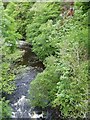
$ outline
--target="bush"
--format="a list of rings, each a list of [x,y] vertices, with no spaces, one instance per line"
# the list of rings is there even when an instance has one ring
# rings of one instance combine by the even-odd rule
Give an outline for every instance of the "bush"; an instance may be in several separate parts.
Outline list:
[[[36,50],[34,47],[33,49],[37,51],[37,55],[41,56],[40,55],[41,52],[42,56],[46,54],[48,55],[43,57],[42,58],[46,59],[45,66],[46,64],[46,69],[40,74],[36,77],[34,81],[31,82],[30,91],[30,100],[32,105],[35,106],[39,106],[44,107],[48,106],[55,107],[56,109],[57,105],[59,107],[61,112],[64,117],[69,117],[76,118],[80,117],[81,118],[85,117],[86,114],[88,110],[87,111],[88,99],[88,50],[88,31],[86,22],[87,18],[87,13],[83,14],[83,13],[80,7],[80,10],[76,10],[75,15],[72,20],[69,16],[66,20],[65,18],[61,27],[62,20],[56,21],[58,22],[52,26],[54,27],[50,27],[51,31],[48,32],[48,29],[45,29],[47,24],[47,22],[39,27],[39,31],[41,27],[43,32],[44,31],[43,37],[40,35],[42,35],[40,30],[39,38],[37,37],[35,43],[32,43],[38,45],[40,39],[40,44],[42,41],[43,43],[43,38],[49,33],[50,36],[54,31],[54,36],[52,37],[51,35],[50,40],[51,40],[49,44],[54,42],[53,46],[57,49],[53,49],[55,53],[54,56],[49,56],[49,54],[47,54],[48,49],[47,48],[45,53],[41,48],[36,46]],[[47,43],[45,42],[48,38],[45,38],[44,42],[43,49],[46,48]],[[51,49],[48,47],[50,51],[51,53]]]
[[[57,42],[55,38],[54,40],[54,37],[56,33],[55,34],[55,29],[54,24],[55,22],[59,17],[58,18],[59,14],[59,3],[35,3],[32,8],[31,11],[34,11],[34,15],[32,20],[34,20],[27,25],[27,29],[26,33],[27,37],[27,41],[31,43],[33,47],[33,50],[40,59],[43,60],[47,57],[53,54],[54,54],[56,48],[55,47],[55,43]],[[54,6],[54,10],[53,8]],[[39,11],[38,9],[39,7]]]
[[[50,62],[47,67],[44,71],[44,72],[38,74],[35,80],[32,81],[30,85],[30,92],[29,90],[30,96],[30,101],[31,105],[36,106],[46,107],[47,106],[51,106],[52,103],[51,103],[54,98],[55,98],[56,88],[57,82],[59,81],[58,72],[56,70],[58,66],[56,66],[54,62],[55,62],[55,57],[51,56],[50,58],[47,58],[47,62],[51,61]]]
[[[12,110],[10,106],[9,105],[9,101],[7,100],[4,99],[6,98],[2,98],[1,100],[0,98],[0,119],[3,120],[11,117],[11,114]]]

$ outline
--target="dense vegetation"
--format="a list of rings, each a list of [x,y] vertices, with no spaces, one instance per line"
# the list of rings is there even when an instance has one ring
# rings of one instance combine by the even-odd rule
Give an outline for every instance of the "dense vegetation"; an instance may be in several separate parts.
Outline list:
[[[2,52],[2,58],[0,64],[1,71],[0,82],[0,92],[2,96],[2,98],[0,98],[0,120],[2,115],[2,117],[7,117],[11,116],[11,109],[8,105],[9,101],[7,100],[5,100],[5,98],[4,94],[11,94],[15,88],[14,79],[15,77],[14,70],[15,69],[11,68],[11,65],[15,59],[16,60],[19,56],[20,58],[21,52],[16,49],[16,40],[22,35],[18,35],[20,34],[16,32],[16,25],[17,27],[15,20],[5,12],[2,2],[0,2],[0,6],[1,16],[2,16],[0,20],[1,25],[0,28],[1,34],[0,32],[1,37],[0,46],[1,44],[0,49],[1,54]]]
[[[2,18],[0,18],[0,25],[1,43],[0,51],[2,52],[1,71],[2,76],[0,79],[1,83],[0,84],[0,90],[5,94],[11,94],[15,88],[14,80],[15,74],[14,68],[11,67],[13,62],[17,60],[22,54],[17,48],[17,41],[21,40],[21,39],[25,40],[33,45],[32,50],[45,65],[45,70],[41,73],[39,73],[35,79],[31,82],[30,87],[30,104],[33,106],[38,106],[44,108],[51,107],[52,109],[56,108],[61,113],[63,117],[69,117],[76,118],[80,117],[83,118],[86,114],[88,110],[88,60],[88,13],[90,6],[86,3],[80,3],[76,2],[74,5],[75,13],[74,11],[74,16],[67,16],[68,10],[64,11],[65,14],[63,14],[63,6],[69,6],[70,8],[70,3],[48,2],[44,3],[34,2],[28,3],[30,2],[24,3],[8,3],[3,5],[0,1],[0,9]],[[3,94],[3,96],[0,100],[0,106],[3,105],[2,114],[3,117],[11,117],[11,109],[8,104],[8,102]]]

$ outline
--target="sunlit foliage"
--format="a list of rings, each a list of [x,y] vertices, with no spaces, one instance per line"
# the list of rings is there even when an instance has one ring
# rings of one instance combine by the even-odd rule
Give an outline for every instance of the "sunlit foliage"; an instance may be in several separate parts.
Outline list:
[[[21,55],[17,49],[17,41],[20,39],[24,39],[32,45],[32,50],[37,56],[45,65],[45,70],[41,73],[39,73],[35,79],[31,82],[29,94],[30,94],[30,102],[32,106],[38,106],[44,108],[49,106],[53,108],[59,108],[59,112],[61,112],[63,116],[67,118],[69,117],[76,118],[80,117],[82,118],[86,115],[87,111],[88,101],[88,29],[87,24],[88,18],[87,18],[90,7],[87,3],[78,3],[80,2],[75,3],[75,11],[74,16],[67,16],[67,10],[63,12],[66,14],[62,14],[62,10],[65,4],[69,9],[70,4],[66,3],[54,2],[49,2],[45,3],[45,2],[39,3],[41,2],[12,3],[14,2],[8,3],[4,9],[2,2],[0,2],[0,10],[2,10],[2,13],[0,13],[0,16],[2,16],[2,20],[0,17],[0,34],[2,37],[2,41],[0,44],[2,44],[0,50],[3,51],[2,56],[2,64],[1,62],[2,69],[1,76],[2,81],[0,85],[0,90],[7,94],[11,94],[15,88],[14,79],[15,78],[14,69],[12,69],[11,64]],[[12,111],[8,105],[8,101],[5,101],[5,98],[0,99],[0,105],[5,102],[3,109],[3,116],[11,116],[11,112],[9,113],[6,111]],[[3,12],[3,17],[2,15]]]

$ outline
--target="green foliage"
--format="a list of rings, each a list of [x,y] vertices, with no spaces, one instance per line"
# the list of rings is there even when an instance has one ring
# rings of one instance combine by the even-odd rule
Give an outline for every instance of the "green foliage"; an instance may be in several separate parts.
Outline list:
[[[58,66],[56,65],[55,64],[56,59],[52,56],[50,58],[46,58],[48,59],[45,61],[49,63],[46,69],[41,73],[37,75],[36,79],[31,82],[30,87],[30,93],[29,91],[30,95],[30,101],[31,105],[36,106],[46,107],[47,106],[51,106],[52,102],[51,104],[52,101],[55,97],[56,89],[56,85],[59,80],[58,74],[57,70],[56,72]]]
[[[76,68],[72,68],[76,71],[73,72],[75,73],[67,72],[70,71],[70,67],[69,69],[66,65],[64,68],[63,73],[60,77],[60,82],[57,83],[57,88],[58,90],[56,94],[57,97],[56,98],[54,101],[54,105],[57,106],[55,105],[60,105],[60,110],[61,110],[63,115],[66,117],[69,116],[67,117],[72,117],[76,118],[79,117],[83,118],[84,114],[87,112],[88,98],[88,92],[87,75],[87,65],[88,64],[84,63],[80,65],[79,65],[76,70],[74,69]],[[63,69],[62,67],[61,69]]]
[[[2,98],[1,100],[0,98],[0,119],[4,120],[5,119],[10,118],[12,110],[10,106],[9,105],[9,101],[7,100],[4,99],[6,98]]]
[[[15,88],[14,81],[13,81],[15,76],[14,73],[14,69],[12,69],[11,65],[21,54],[16,48],[16,44],[17,40],[22,38],[25,39],[27,38],[27,41],[32,44],[33,48],[32,49],[38,57],[39,59],[43,61],[46,67],[44,71],[38,74],[36,78],[31,82],[30,87],[30,102],[32,106],[38,106],[45,107],[49,106],[53,108],[58,106],[61,112],[64,117],[71,117],[76,118],[81,117],[82,119],[87,112],[88,90],[88,80],[87,82],[88,74],[88,53],[87,55],[88,47],[88,35],[87,22],[88,18],[87,18],[89,7],[88,3],[75,3],[75,12],[73,17],[69,16],[65,18],[63,15],[61,18],[60,14],[62,14],[62,8],[65,4],[69,9],[70,5],[68,3],[64,3],[54,2],[40,3],[38,2],[30,3],[8,3],[6,9],[2,9],[3,16],[0,20],[1,24],[0,25],[0,29],[2,29],[2,34],[0,33],[2,37],[2,45],[5,45],[0,48],[3,52],[2,56],[3,56],[1,65],[2,67],[2,86],[0,83],[0,89],[7,94],[11,94]],[[3,98],[0,103],[1,105],[1,102],[5,103],[3,109],[3,116],[10,116],[10,113],[6,113],[10,109],[7,102]],[[1,6],[0,9],[3,8],[2,3],[0,3]]]
[[[0,94],[4,93],[6,94],[10,94],[14,91],[15,87],[14,80],[15,76],[14,72],[14,68],[11,68],[13,61],[17,59],[19,56],[20,58],[21,52],[16,51],[17,45],[16,46],[17,39],[21,38],[21,35],[15,31],[18,29],[16,29],[17,25],[15,22],[14,18],[4,10],[2,2],[0,2],[0,8],[2,12],[3,15],[1,19],[0,20],[1,21],[0,28],[1,41],[0,42],[0,51],[2,59],[0,61],[0,71],[1,69],[0,78]],[[5,100],[5,98],[0,99],[0,112],[2,107],[2,118],[6,117],[10,117],[11,115],[11,109],[9,105],[9,102]],[[1,116],[1,112],[0,114]]]
[[[84,115],[87,111],[88,93],[88,80],[87,82],[88,76],[88,70],[87,53],[87,48],[85,44],[87,41],[87,32],[84,31],[83,30],[78,33],[78,28],[76,32],[72,31],[71,30],[72,36],[71,38],[71,34],[69,34],[61,39],[65,40],[63,41],[58,45],[60,48],[60,52],[58,56],[59,56],[59,61],[61,64],[60,66],[61,74],[59,82],[57,84],[57,88],[56,99],[54,101],[54,106],[60,105],[60,109],[62,112],[64,116],[73,117],[83,117]],[[84,37],[78,34],[81,32],[82,33],[82,31],[83,31],[83,33],[85,32]],[[87,31],[87,29],[85,30]]]
[[[15,66],[13,66],[16,59],[17,60],[19,58],[20,58],[22,52],[18,50],[14,51],[14,53],[11,53],[9,48],[8,48],[5,44],[1,47],[0,52],[2,52],[2,60],[0,64],[1,75],[0,76],[0,94],[5,93],[6,95],[8,94],[12,94],[12,93],[15,89],[16,88],[15,85]],[[2,101],[2,98],[1,101],[2,103],[3,101],[2,107],[0,103],[0,107],[4,108],[2,110],[2,115],[3,119],[5,117],[10,117],[11,115],[11,109],[8,102],[5,100]],[[9,109],[9,113],[8,111]]]
[[[7,48],[6,50],[7,47],[3,45],[2,49],[1,47],[2,51],[1,50],[3,57],[1,62],[2,62],[0,65],[1,70],[0,83],[0,90],[3,92],[10,94],[14,91],[15,87],[14,81],[15,77],[14,72],[15,74],[15,66],[13,69],[13,65],[14,61],[18,59],[22,54],[23,53],[18,50],[14,51],[16,52],[12,54],[7,53],[9,52]]]
[[[31,42],[31,43],[33,46],[33,51],[38,55],[41,60],[44,60],[46,57],[51,55],[54,54],[56,48],[55,47],[55,43],[58,42],[54,39],[55,33],[54,31],[55,29],[54,25],[55,21],[60,17],[58,17],[60,13],[59,8],[59,3],[35,3],[31,9],[31,11],[34,11],[33,22],[28,25],[27,28],[27,41]]]
[[[34,3],[30,3],[26,2],[25,3],[21,4],[23,3],[17,3],[16,10],[13,12],[16,12],[17,14],[15,17],[16,20],[18,25],[17,27],[17,31],[21,34],[23,39],[26,39],[26,28],[27,24],[29,24],[32,18],[32,14],[28,14],[30,11],[30,9],[33,4]],[[18,9],[18,12],[17,11]],[[27,13],[27,14],[26,15],[26,13]]]
[[[1,1],[0,2],[0,37],[2,37],[2,20],[3,14],[2,16],[3,10],[3,5]]]
[[[28,23],[29,21],[29,24],[32,17],[32,14],[29,14],[31,6],[35,3],[30,2],[32,3],[24,2],[23,4],[21,3],[16,2],[18,3],[16,3],[10,2],[7,6],[5,10],[7,14],[11,16],[13,19],[14,17],[15,23],[13,24],[17,24],[16,29],[17,32],[22,35],[22,39],[26,39],[26,27]]]
[[[2,85],[2,89],[1,87],[0,90],[3,90],[1,91],[11,94],[9,93],[13,93],[11,92],[15,89],[14,82],[13,81],[15,77],[13,73],[11,73],[10,68],[10,67],[9,63],[2,63],[2,69],[1,73],[2,75],[2,80],[1,78],[2,82],[0,82],[1,85],[0,86]]]
[[[8,15],[4,10],[3,12],[3,16],[2,20],[3,18],[2,23],[2,33],[5,43],[7,43],[7,46],[9,46],[11,52],[13,52],[16,48],[16,43],[19,38],[21,38],[21,35],[18,33],[16,33],[16,29],[17,25],[13,18],[9,16]]]
[[[90,11],[90,1],[86,2],[82,2],[82,9],[84,13],[88,11],[89,9]]]
[[[38,32],[39,30],[39,33],[37,37],[36,35],[32,41],[33,47],[33,51],[38,55],[41,60],[43,60],[47,57],[53,54],[54,54],[55,50],[56,50],[55,45],[55,44],[57,41],[58,40],[54,39],[55,33],[54,32],[54,28],[55,30],[53,23],[52,25],[52,20],[49,21],[44,24],[43,24],[40,26]],[[34,33],[30,32],[32,33],[28,35],[30,35]],[[28,29],[30,29],[29,27]],[[30,30],[32,31],[32,29]]]
[[[34,32],[34,27],[33,30],[33,34],[31,29],[30,28],[30,33],[34,35],[32,36],[31,36],[33,46],[35,44],[35,48],[33,47],[34,52],[38,52],[36,54],[38,55],[42,57],[41,59],[45,60],[46,57],[46,63],[45,61],[46,69],[42,72],[44,73],[38,74],[38,75],[35,80],[31,82],[30,91],[30,101],[33,106],[41,106],[43,107],[50,106],[54,107],[59,106],[63,116],[66,117],[79,118],[77,117],[83,118],[87,112],[88,98],[88,60],[87,56],[88,52],[88,35],[87,22],[86,24],[87,18],[87,13],[83,14],[81,7],[79,10],[77,9],[73,18],[69,17],[68,17],[62,21],[63,20],[57,20],[56,24],[52,22],[52,25],[48,28],[50,29],[46,29],[47,23],[52,21],[49,21],[45,23],[40,25],[38,31],[39,29],[39,35],[35,33],[37,33],[37,31]],[[49,39],[48,45],[50,44],[55,47],[54,48],[54,49],[48,48],[46,49],[45,49],[47,45],[46,41],[48,37]],[[52,53],[48,54],[47,53],[49,49],[51,53],[54,50],[54,52],[54,56],[49,56],[53,54]],[[41,46],[38,47],[38,43],[40,45],[43,41],[43,49],[41,49]],[[40,55],[45,55],[46,53],[48,55],[44,56]],[[36,27],[35,31],[38,28]],[[40,29],[41,30],[43,31],[41,33]],[[32,39],[32,38],[33,37],[36,39]],[[31,25],[32,26],[36,24]],[[45,51],[43,51],[44,48]]]
[[[19,57],[20,57],[21,53],[20,51],[19,53],[19,49],[17,52],[16,47],[16,43],[17,39],[21,36],[17,33],[16,32],[16,24],[14,20],[11,16],[8,16],[7,12],[3,9],[2,26],[1,25],[2,29],[2,39],[1,44],[2,46],[0,47],[0,51],[2,55],[2,60],[0,64],[1,72],[2,77],[1,75],[0,80],[0,81],[2,80],[1,84],[0,85],[0,91],[2,88],[2,92],[11,93],[14,89],[15,88],[14,83],[13,81],[15,76],[14,73],[14,69],[11,69],[11,63]],[[1,85],[2,83],[2,87],[1,89]]]
[[[15,66],[12,66],[15,64],[13,64],[15,61],[16,60],[19,58],[20,58],[22,52],[21,52],[18,50],[17,50],[13,53],[11,54],[10,50],[7,46],[3,45],[0,50],[1,53],[2,51],[2,60],[0,64],[1,75],[0,76],[0,92],[1,96],[3,92],[4,93],[7,95],[8,94],[12,94],[12,92],[16,89],[15,82],[15,70],[16,70]],[[2,119],[3,118],[2,120],[11,116],[11,112],[12,110],[9,104],[9,101],[7,101],[3,98],[1,99],[0,97],[0,103],[1,101],[0,106],[1,111],[2,109],[2,113],[1,112],[0,114],[2,114]]]
[[[14,3],[12,3],[13,6],[8,9],[6,9],[4,10],[3,5],[1,2],[2,7],[0,7],[1,8],[3,8],[2,11],[3,15],[1,21],[2,19],[2,25],[0,26],[2,31],[2,41],[0,43],[2,46],[0,46],[0,51],[2,55],[2,60],[0,64],[1,69],[1,73],[2,77],[1,75],[2,82],[3,92],[10,93],[11,93],[11,92],[15,87],[13,85],[14,83],[12,82],[15,76],[14,77],[14,72],[13,70],[15,69],[11,69],[11,64],[12,62],[20,57],[21,53],[20,51],[16,49],[17,44],[16,46],[17,38],[18,40],[21,36],[20,34],[16,32],[17,28],[16,30],[17,24],[15,22],[14,18],[11,16],[10,16],[14,8]],[[9,10],[10,8],[11,10],[11,11]],[[0,88],[1,90],[1,86]]]

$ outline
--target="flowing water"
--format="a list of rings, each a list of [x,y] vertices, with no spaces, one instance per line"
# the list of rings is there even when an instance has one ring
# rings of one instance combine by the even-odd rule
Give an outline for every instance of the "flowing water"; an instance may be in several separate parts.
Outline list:
[[[16,76],[15,80],[16,86],[16,90],[12,93],[14,94],[9,95],[8,98],[10,100],[10,104],[12,108],[13,111],[12,114],[11,118],[15,118],[17,119],[21,118],[26,119],[26,118],[30,118],[34,119],[32,118],[38,119],[38,118],[40,119],[44,117],[43,115],[44,115],[43,111],[41,110],[38,111],[38,113],[34,110],[35,109],[31,107],[29,101],[29,91],[30,83],[33,79],[34,81],[34,79],[38,73],[42,72],[44,68],[44,65],[38,60],[36,55],[31,51],[31,47],[27,45],[23,46],[20,46],[22,47],[20,48],[25,50],[24,56],[23,54],[22,60],[17,63],[21,65],[26,65],[26,67],[24,71],[25,72],[22,72]]]
[[[36,118],[43,117],[43,115],[42,110],[40,114],[36,114],[36,113],[30,105],[29,102],[29,94],[28,94],[30,82],[34,79],[38,72],[42,72],[41,71],[40,67],[39,69],[36,69],[32,67],[28,68],[25,70],[27,71],[22,74],[20,74],[17,76],[15,82],[16,80],[16,89],[13,94],[9,96],[10,102],[11,107],[13,108],[12,117],[13,118]]]

